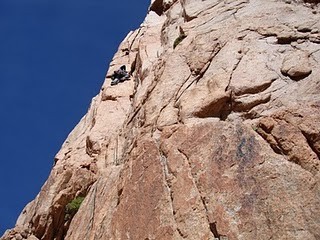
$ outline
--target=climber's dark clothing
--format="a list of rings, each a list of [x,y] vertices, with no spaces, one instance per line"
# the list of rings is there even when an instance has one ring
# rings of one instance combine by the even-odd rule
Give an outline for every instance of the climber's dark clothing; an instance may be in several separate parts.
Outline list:
[[[116,71],[115,70],[112,76],[111,75],[112,82],[111,80],[111,85],[115,85],[119,83],[120,82],[122,82],[129,79],[130,77],[129,73],[126,70],[126,66],[124,65],[122,66]]]

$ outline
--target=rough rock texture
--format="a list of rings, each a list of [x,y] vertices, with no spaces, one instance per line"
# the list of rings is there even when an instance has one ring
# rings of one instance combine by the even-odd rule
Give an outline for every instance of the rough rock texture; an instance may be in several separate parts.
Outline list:
[[[99,93],[93,100],[88,112],[70,134],[55,159],[55,164],[49,177],[36,199],[27,205],[21,214],[14,229],[8,230],[1,239],[151,239],[207,239],[316,240],[320,239],[320,61],[320,9],[317,1],[245,0],[179,0],[152,0],[149,13],[140,28],[130,33],[121,44],[111,63],[107,76],[124,63],[131,71],[132,79],[112,87],[107,77]],[[65,206],[77,196],[86,196],[75,217],[66,217]]]

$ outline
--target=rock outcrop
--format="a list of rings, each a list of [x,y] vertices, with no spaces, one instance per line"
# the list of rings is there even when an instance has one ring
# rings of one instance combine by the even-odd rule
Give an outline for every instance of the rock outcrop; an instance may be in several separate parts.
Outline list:
[[[93,99],[88,112],[70,134],[55,159],[55,164],[49,177],[36,199],[27,205],[21,214],[14,229],[8,230],[1,239],[140,239],[208,239],[315,240],[320,239],[320,11],[318,1],[244,0],[152,0],[148,15],[139,29],[129,33],[121,44],[110,65],[107,76],[124,64],[131,70],[132,79],[111,87],[107,77],[99,94]],[[86,197],[74,216],[66,215],[66,205],[79,196]]]

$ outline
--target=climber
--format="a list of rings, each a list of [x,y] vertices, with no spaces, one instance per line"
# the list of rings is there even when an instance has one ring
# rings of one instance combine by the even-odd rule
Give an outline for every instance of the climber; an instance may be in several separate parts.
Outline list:
[[[126,80],[129,80],[130,78],[130,74],[126,71],[126,67],[127,66],[123,65],[116,71],[115,70],[112,76],[111,75],[112,82],[111,80],[111,85],[115,85]]]

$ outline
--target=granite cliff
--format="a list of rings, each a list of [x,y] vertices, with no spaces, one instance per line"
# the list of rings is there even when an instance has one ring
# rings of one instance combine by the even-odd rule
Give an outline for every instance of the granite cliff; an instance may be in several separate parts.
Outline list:
[[[7,231],[1,239],[31,240],[44,239],[156,239],[285,240],[320,240],[320,19],[319,1],[273,0],[152,0],[147,16],[140,28],[128,34],[121,44],[110,65],[107,76],[124,64],[131,73],[131,80],[110,87],[110,79],[106,78],[100,92],[93,100],[87,113],[67,138],[54,160],[55,164],[48,179],[35,199],[25,207],[17,221],[15,228]],[[66,206],[79,197],[85,198],[79,208],[70,214]]]

